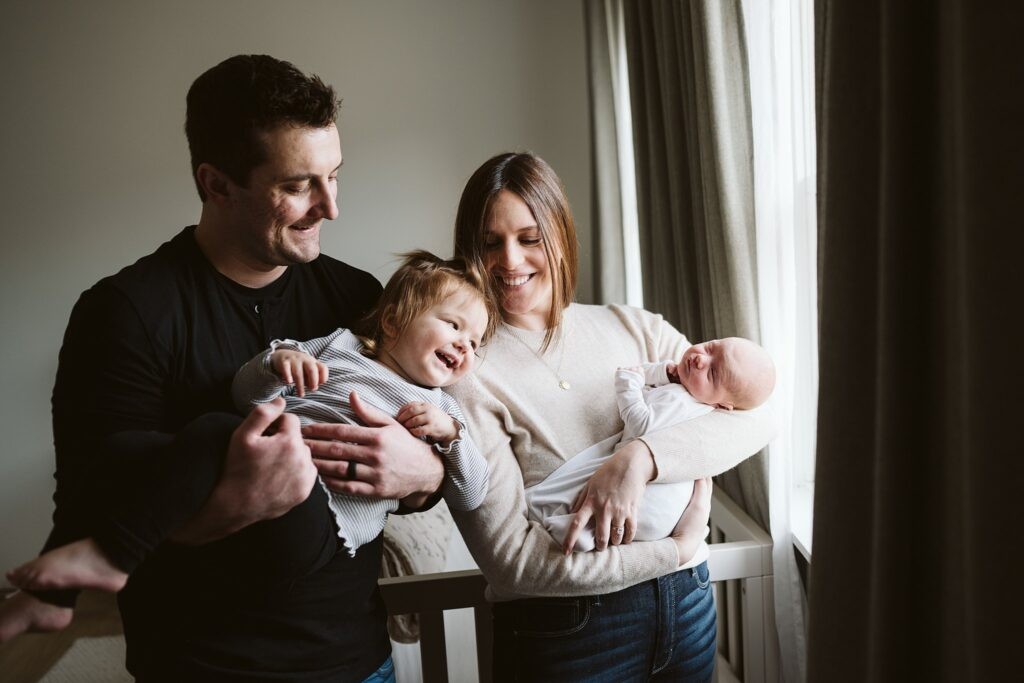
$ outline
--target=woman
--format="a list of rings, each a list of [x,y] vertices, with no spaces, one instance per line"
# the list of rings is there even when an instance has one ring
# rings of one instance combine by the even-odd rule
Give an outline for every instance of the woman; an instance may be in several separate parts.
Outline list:
[[[715,616],[706,562],[709,550],[703,541],[710,495],[710,483],[698,481],[692,502],[671,539],[631,544],[637,504],[647,482],[698,479],[720,473],[761,448],[771,436],[771,421],[763,411],[717,412],[629,443],[595,473],[577,502],[577,523],[593,519],[599,551],[564,555],[543,527],[527,518],[523,487],[536,484],[573,455],[621,430],[612,383],[616,367],[679,357],[689,342],[660,317],[632,307],[572,305],[578,268],[574,222],[560,182],[546,162],[529,154],[503,154],[489,160],[470,177],[461,199],[456,222],[456,254],[490,273],[502,306],[503,323],[484,351],[476,373],[454,389],[491,468],[490,491],[481,509],[454,515],[468,546],[487,579],[495,607],[495,674],[498,679],[571,681],[710,680],[714,664]]]

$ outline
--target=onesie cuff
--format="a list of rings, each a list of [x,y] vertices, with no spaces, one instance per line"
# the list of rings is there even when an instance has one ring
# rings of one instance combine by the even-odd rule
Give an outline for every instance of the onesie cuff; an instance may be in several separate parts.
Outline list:
[[[457,444],[459,444],[466,436],[466,432],[465,427],[460,427],[456,437],[449,443],[447,447],[443,447],[437,443],[433,444],[434,449],[441,455],[450,455]]]
[[[276,339],[271,341],[269,351],[265,353],[262,362],[261,369],[265,372],[269,372],[275,375],[272,365],[272,353],[280,348],[287,350],[304,351],[299,341],[288,339]]]
[[[292,350],[302,351],[303,348],[300,342],[290,339],[275,339],[270,342],[270,351],[271,353],[275,351],[280,347]]]

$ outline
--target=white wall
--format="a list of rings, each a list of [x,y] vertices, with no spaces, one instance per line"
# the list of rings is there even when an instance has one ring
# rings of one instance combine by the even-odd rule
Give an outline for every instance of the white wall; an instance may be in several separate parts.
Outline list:
[[[385,278],[393,270],[392,253],[418,247],[450,254],[450,232],[461,187],[475,167],[495,152],[526,148],[545,156],[564,180],[581,228],[584,264],[590,256],[584,229],[590,217],[588,124],[582,7],[571,0],[388,0],[273,2],[262,0],[181,0],[173,2],[8,2],[0,14],[3,107],[0,131],[0,196],[4,210],[0,225],[0,316],[4,326],[0,341],[0,434],[0,570],[35,554],[49,529],[53,465],[49,400],[61,337],[70,309],[83,288],[144,254],[198,218],[199,205],[192,186],[183,127],[185,94],[194,77],[233,53],[267,53],[285,59],[333,84],[344,99],[340,123],[345,163],[340,184],[340,219],[324,227],[323,250]],[[585,275],[579,298],[589,300],[589,280]]]

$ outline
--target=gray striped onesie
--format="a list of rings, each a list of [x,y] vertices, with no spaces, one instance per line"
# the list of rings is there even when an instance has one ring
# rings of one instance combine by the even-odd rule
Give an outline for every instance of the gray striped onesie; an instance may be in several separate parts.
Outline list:
[[[235,405],[245,413],[253,406],[283,396],[286,401],[286,411],[297,416],[303,425],[314,423],[337,423],[360,424],[347,401],[350,393],[355,390],[363,401],[393,416],[409,401],[424,401],[438,406],[464,427],[446,450],[435,446],[444,459],[446,468],[441,493],[452,510],[469,511],[482,505],[488,486],[488,464],[464,429],[466,421],[457,402],[439,388],[428,389],[409,383],[385,366],[361,354],[362,344],[349,330],[339,329],[328,336],[307,341],[277,340],[266,350],[244,365],[235,376],[232,389]],[[384,528],[388,513],[398,510],[398,500],[356,497],[335,493],[325,487],[340,537],[351,555],[361,546],[375,539]],[[271,353],[278,348],[298,349],[328,365],[330,378],[314,392],[306,392],[305,398],[296,396],[292,386],[284,384],[273,370],[270,361]]]

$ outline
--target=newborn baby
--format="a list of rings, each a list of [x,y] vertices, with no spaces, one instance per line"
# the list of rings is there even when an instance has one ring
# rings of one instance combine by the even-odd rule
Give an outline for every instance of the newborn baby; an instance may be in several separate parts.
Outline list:
[[[560,545],[565,545],[569,526],[574,516],[571,509],[576,496],[593,474],[622,445],[641,436],[705,414],[715,409],[736,410],[752,409],[765,402],[775,386],[775,371],[771,358],[763,348],[745,338],[729,337],[689,346],[677,363],[669,361],[617,370],[615,380],[618,408],[625,427],[621,433],[596,444],[577,454],[539,483],[525,490],[530,518],[542,523]],[[634,540],[656,540],[669,536],[687,505],[693,490],[693,481],[668,484],[649,484],[639,505]],[[590,525],[579,534],[573,549],[587,552],[595,547],[594,529]],[[622,534],[622,528],[614,528],[611,535]]]

